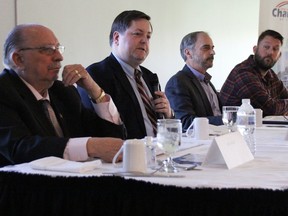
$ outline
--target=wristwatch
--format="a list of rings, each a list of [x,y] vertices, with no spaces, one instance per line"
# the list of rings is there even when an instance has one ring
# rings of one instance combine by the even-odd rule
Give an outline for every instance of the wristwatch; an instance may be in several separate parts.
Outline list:
[[[94,99],[90,97],[90,99],[93,103],[97,103],[97,104],[102,102],[102,101],[104,98],[106,94],[102,88],[101,87],[101,92],[99,96],[100,97],[97,97],[94,101]]]

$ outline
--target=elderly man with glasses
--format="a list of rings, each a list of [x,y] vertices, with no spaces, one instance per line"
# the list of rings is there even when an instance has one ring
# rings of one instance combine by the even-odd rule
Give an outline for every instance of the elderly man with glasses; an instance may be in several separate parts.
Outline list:
[[[57,80],[63,59],[64,46],[60,44],[52,31],[45,26],[33,24],[17,25],[7,37],[4,46],[4,62],[5,68],[0,76],[0,166],[27,162],[49,156],[54,156],[76,161],[84,161],[96,157],[111,163],[113,157],[122,145],[125,131],[118,112],[110,96],[105,93],[81,65],[66,65],[62,72],[62,81]],[[91,98],[96,102],[94,111],[85,109],[81,102],[77,89],[72,85],[76,84],[87,90]]]

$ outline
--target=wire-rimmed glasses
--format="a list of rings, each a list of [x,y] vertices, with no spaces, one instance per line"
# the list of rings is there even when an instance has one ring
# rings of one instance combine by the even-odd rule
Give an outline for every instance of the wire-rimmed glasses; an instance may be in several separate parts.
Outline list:
[[[56,45],[58,46],[52,45],[46,45],[48,46],[36,47],[31,47],[23,48],[19,49],[19,51],[34,50],[39,50],[40,53],[43,53],[48,55],[52,55],[57,51],[59,51],[60,54],[63,54],[65,50],[65,47],[62,45]]]

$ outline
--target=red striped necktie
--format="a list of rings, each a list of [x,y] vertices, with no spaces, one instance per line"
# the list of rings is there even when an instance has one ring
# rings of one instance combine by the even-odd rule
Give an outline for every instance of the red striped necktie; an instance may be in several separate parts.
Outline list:
[[[156,136],[157,132],[157,117],[155,111],[154,111],[152,103],[145,91],[143,84],[141,80],[141,73],[139,70],[135,69],[134,75],[138,90],[142,100],[145,107],[146,112],[149,119],[151,123],[153,130],[154,135]]]

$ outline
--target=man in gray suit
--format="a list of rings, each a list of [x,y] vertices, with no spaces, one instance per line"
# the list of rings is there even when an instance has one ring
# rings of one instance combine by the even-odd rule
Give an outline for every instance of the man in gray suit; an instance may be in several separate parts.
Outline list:
[[[210,80],[212,76],[207,73],[207,69],[212,68],[215,52],[212,40],[206,32],[199,31],[187,34],[181,41],[180,49],[181,55],[185,62],[186,63],[182,70],[170,78],[166,85],[165,92],[170,102],[171,107],[175,113],[175,117],[181,119],[183,126],[183,130],[187,129],[195,117],[207,117],[210,124],[219,125],[223,124],[222,121],[221,110],[221,106],[217,91]]]

